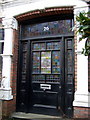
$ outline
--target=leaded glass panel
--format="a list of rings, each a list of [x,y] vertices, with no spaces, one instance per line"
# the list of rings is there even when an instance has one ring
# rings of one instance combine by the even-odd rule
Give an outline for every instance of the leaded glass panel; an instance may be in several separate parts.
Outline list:
[[[53,51],[52,54],[52,73],[60,73],[60,51]]]
[[[45,43],[34,43],[33,46],[33,50],[45,50]]]
[[[41,82],[39,81],[45,82],[45,75],[32,75],[32,79],[34,83],[34,81],[37,82]]]
[[[68,50],[68,62],[67,60],[68,66],[68,72],[72,72],[72,64],[73,66],[72,57],[72,50]]]
[[[27,51],[27,42],[23,44],[23,51]]]
[[[60,82],[60,75],[46,75],[46,82]]]
[[[57,50],[60,49],[60,42],[48,42],[47,45],[47,49],[53,49]]]
[[[23,26],[22,35],[23,38],[28,38],[37,37],[40,36],[38,37],[43,36],[56,35],[65,34],[72,33],[72,29],[73,25],[72,26],[73,21],[72,23],[73,20],[71,19],[67,19],[69,20],[63,20],[48,22],[36,24],[28,25]]]
[[[73,79],[72,73],[71,75],[68,75],[68,82],[71,83]]]
[[[40,52],[33,52],[33,73],[40,73]]]
[[[56,41],[52,40],[53,41],[47,41],[43,42],[43,41],[38,42],[36,41],[37,42],[32,42],[32,64],[33,62],[32,69],[32,81],[35,82],[41,82],[46,83],[53,82],[51,83],[56,82],[57,84],[60,80],[60,42],[61,40]]]

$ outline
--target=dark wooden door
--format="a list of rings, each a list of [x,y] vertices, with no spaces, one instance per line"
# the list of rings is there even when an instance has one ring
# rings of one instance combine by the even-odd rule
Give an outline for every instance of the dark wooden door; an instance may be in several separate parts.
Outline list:
[[[33,105],[34,109],[36,108],[42,108],[53,109],[57,111],[63,108],[64,94],[62,97],[62,91],[64,79],[64,42],[62,38],[58,38],[60,39],[52,39],[48,40],[34,41],[31,42],[31,57],[30,57],[32,62],[31,63],[31,68],[32,68],[31,72],[31,76],[32,92],[32,97],[31,97],[33,101],[32,102],[32,107]],[[63,90],[63,95],[64,93],[64,88]]]

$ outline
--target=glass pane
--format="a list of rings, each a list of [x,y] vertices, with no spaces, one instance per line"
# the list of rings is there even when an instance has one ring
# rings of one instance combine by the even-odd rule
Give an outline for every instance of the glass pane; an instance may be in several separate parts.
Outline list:
[[[45,82],[45,75],[32,75],[32,81],[37,82]]]
[[[33,73],[40,73],[40,52],[33,52]]]
[[[46,75],[46,82],[60,82],[60,75]]]
[[[23,51],[27,51],[27,43],[24,42],[23,45]]]
[[[26,71],[26,62],[27,52],[23,52],[23,58],[22,62],[23,60],[22,65],[22,73],[24,73],[25,75]]]
[[[72,44],[72,39],[68,39],[67,42],[67,48],[71,49],[73,47]]]
[[[52,54],[52,73],[60,73],[60,51],[53,51]]]
[[[41,55],[41,73],[51,73],[51,52],[42,52]]]
[[[72,33],[72,21],[74,20],[71,19],[67,19],[69,20],[63,20],[48,22],[36,24],[34,24],[23,26],[22,35],[23,38],[28,38],[42,36],[56,35],[65,34]]]
[[[68,75],[68,82],[72,83],[73,79],[73,75]]]
[[[72,72],[72,67],[73,69],[72,64],[73,66],[72,61],[73,63],[72,58],[72,50],[68,50],[68,72]]]
[[[45,50],[45,43],[34,43],[33,46],[33,50]]]
[[[47,45],[47,49],[56,49],[56,50],[60,49],[60,42],[48,42]]]

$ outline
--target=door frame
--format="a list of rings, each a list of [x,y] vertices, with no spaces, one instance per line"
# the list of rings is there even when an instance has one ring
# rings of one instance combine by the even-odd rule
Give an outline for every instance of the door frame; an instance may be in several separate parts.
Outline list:
[[[72,38],[73,40],[73,79],[72,85],[71,88],[69,84],[70,89],[68,88],[67,92],[65,88],[64,92],[65,90],[64,95],[65,96],[67,97],[67,99],[65,98],[65,104],[63,105],[64,107],[62,109],[64,115],[65,113],[65,115],[70,117],[73,116],[73,106],[71,102],[72,102],[71,100],[68,107],[68,105],[67,100],[71,98],[72,98],[73,101],[74,97],[74,41],[73,37],[74,39],[74,33],[70,33],[63,35],[62,34],[58,35],[54,35],[46,36],[47,35],[40,37],[36,37],[30,38],[26,40],[22,38],[22,26],[25,25],[29,24],[29,22],[33,23],[37,23],[37,24],[41,22],[45,22],[46,21],[47,23],[48,19],[48,16],[47,18],[45,17],[44,16],[43,21],[41,20],[43,19],[38,18],[39,21],[36,22],[35,18],[34,21],[30,20],[26,21],[24,21],[21,23],[20,24],[20,30],[19,45],[19,54],[18,71],[17,86],[17,98],[16,102],[17,100],[16,105],[17,103],[16,107],[17,105],[16,109],[17,111],[21,111],[19,109],[18,101],[20,100],[19,96],[20,98],[20,93],[19,89],[21,82],[20,84],[21,74],[20,76],[21,68],[21,63],[23,63],[19,60],[23,57],[21,55],[23,54],[21,53],[22,47],[22,42],[27,41],[28,41],[28,50],[27,54],[28,56],[27,63],[30,64],[31,62],[32,61],[28,59],[30,59],[30,51],[31,41],[36,40],[43,39],[41,40],[48,39],[56,39],[61,38],[64,40],[62,41],[67,41],[67,38]],[[32,86],[29,84],[31,84],[29,78],[32,76],[29,73],[30,70],[31,72],[31,67],[30,69],[28,64],[27,66],[27,89],[26,105],[28,106],[29,101],[31,96],[28,96],[29,93],[30,95],[30,91],[28,89],[31,88],[32,90]],[[67,75],[63,76],[65,82],[62,83],[62,87],[63,86],[67,87],[68,86],[67,79]],[[58,18],[54,16],[50,17],[50,21],[58,20],[62,19],[59,14],[59,19],[56,19]],[[66,53],[67,50],[66,47],[67,42],[65,42],[64,45],[64,51],[65,49],[64,53]],[[64,56],[65,61],[64,62],[65,66],[67,63],[66,56]],[[29,111],[29,106],[27,109],[26,107],[24,111],[27,112]],[[65,70],[65,74],[67,73],[67,69],[65,67],[64,72]],[[71,89],[72,95],[67,94],[70,92]],[[71,14],[70,19],[73,19],[73,17]],[[66,19],[69,19],[69,16],[67,16]],[[59,103],[62,104],[64,103]],[[69,107],[70,105],[70,109]],[[64,19],[64,16],[63,17]]]

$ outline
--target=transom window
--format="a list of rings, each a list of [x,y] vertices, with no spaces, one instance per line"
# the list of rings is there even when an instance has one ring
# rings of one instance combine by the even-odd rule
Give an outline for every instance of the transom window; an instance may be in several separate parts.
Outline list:
[[[68,20],[63,20],[48,22],[36,24],[25,25],[25,27],[23,24],[22,33],[22,37],[23,39],[35,37],[45,36],[49,36],[64,34],[62,35],[69,33],[67,34],[72,34],[73,32],[72,31],[73,23],[73,19],[66,19]]]

